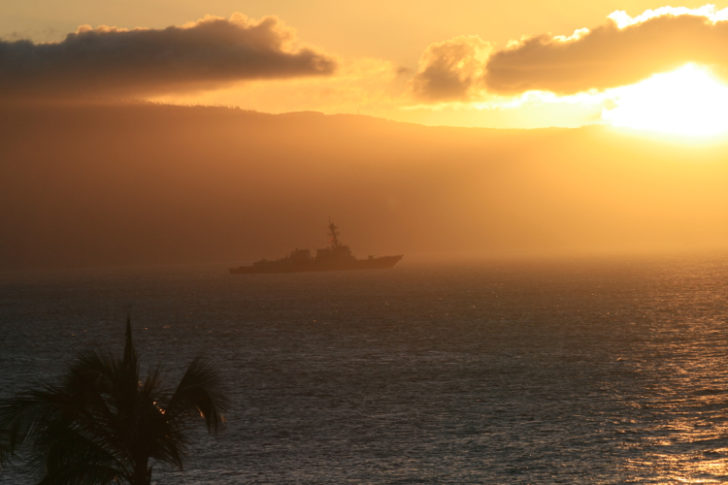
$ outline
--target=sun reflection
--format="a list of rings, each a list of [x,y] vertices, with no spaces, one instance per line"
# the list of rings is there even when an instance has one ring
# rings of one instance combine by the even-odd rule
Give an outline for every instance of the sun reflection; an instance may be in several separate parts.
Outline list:
[[[728,132],[728,87],[716,78],[708,68],[690,63],[670,72],[657,74],[637,84],[611,89],[607,94],[612,106],[603,110],[602,119],[615,126],[673,134],[691,136],[712,136]]]

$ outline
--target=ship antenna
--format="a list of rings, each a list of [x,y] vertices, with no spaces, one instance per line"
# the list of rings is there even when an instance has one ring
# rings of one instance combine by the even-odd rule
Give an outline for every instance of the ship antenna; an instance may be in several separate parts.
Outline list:
[[[331,241],[331,245],[334,249],[340,246],[340,241],[339,243],[338,237],[339,233],[338,228],[334,223],[329,220],[329,229]]]

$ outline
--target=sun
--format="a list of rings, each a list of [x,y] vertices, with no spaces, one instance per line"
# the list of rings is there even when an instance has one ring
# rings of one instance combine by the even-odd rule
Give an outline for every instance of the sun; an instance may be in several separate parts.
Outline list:
[[[611,89],[606,94],[611,106],[603,110],[601,119],[614,126],[692,137],[699,136],[712,136],[728,133],[728,87],[715,77],[708,68],[690,63],[670,72],[656,74],[645,80],[632,85]]]

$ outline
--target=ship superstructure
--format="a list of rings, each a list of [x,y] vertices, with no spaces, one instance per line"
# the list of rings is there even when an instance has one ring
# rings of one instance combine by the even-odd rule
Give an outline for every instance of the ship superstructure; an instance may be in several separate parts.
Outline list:
[[[357,259],[352,253],[349,246],[342,244],[339,239],[339,228],[331,221],[328,227],[329,231],[330,243],[329,247],[317,250],[314,257],[308,249],[295,249],[288,256],[275,260],[259,260],[248,266],[242,266],[229,269],[234,274],[269,273],[280,273],[314,271],[324,271],[370,269],[384,269],[391,268],[402,259],[403,255],[384,256],[378,257],[370,256],[366,259]]]

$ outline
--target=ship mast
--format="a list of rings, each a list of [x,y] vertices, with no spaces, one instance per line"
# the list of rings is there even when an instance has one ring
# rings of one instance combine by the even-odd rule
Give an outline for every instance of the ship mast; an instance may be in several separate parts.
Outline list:
[[[341,245],[338,239],[338,237],[339,233],[338,228],[334,223],[330,221],[329,224],[329,229],[331,240],[331,244],[332,248],[337,248]]]

